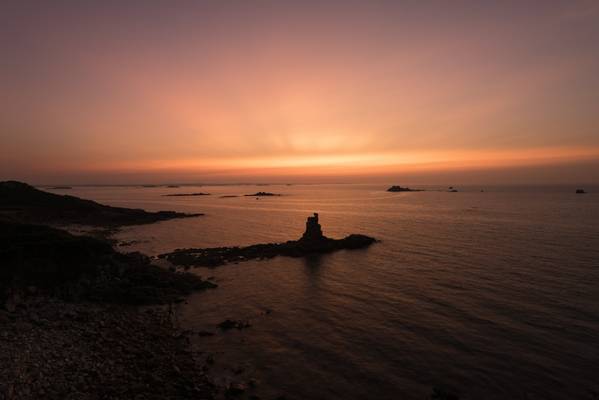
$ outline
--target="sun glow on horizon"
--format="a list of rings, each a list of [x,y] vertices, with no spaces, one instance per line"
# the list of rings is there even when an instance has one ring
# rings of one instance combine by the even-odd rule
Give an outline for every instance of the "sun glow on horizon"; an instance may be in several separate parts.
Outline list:
[[[19,179],[39,182],[152,179],[187,179],[303,176],[303,180],[324,175],[354,176],[497,168],[572,165],[553,179],[599,181],[599,172],[592,174],[580,161],[599,163],[599,51],[599,4],[578,0],[539,7],[519,2],[476,8],[466,2],[449,6],[422,3],[334,1],[311,7],[299,2],[268,2],[250,5],[243,2],[191,3],[175,7],[166,3],[138,6],[99,3],[87,6],[42,3],[32,8],[12,6],[0,14],[0,32],[9,39],[0,43],[6,61],[0,79],[0,179]],[[520,173],[511,169],[508,179]]]
[[[225,174],[242,175],[250,174],[256,171],[269,171],[274,175],[292,174],[308,171],[312,174],[318,175],[319,170],[329,174],[333,172],[341,174],[371,174],[379,172],[397,172],[473,168],[487,168],[529,166],[577,161],[593,160],[599,157],[599,148],[542,148],[516,151],[510,150],[480,151],[441,151],[368,153],[319,155],[315,156],[301,156],[245,158],[216,158],[163,160],[148,160],[133,162],[114,163],[90,165],[89,171],[100,172],[118,171],[135,172],[151,171],[160,172],[217,172]]]

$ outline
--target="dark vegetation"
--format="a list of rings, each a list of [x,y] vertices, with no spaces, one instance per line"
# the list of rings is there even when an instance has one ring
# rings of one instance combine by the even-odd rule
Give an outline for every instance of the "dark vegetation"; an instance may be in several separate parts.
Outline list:
[[[16,222],[40,224],[58,224],[62,225],[75,224],[95,226],[110,227],[129,225],[145,224],[177,218],[195,217],[203,214],[188,214],[171,211],[148,212],[141,209],[133,209],[103,205],[90,200],[86,200],[67,195],[59,195],[42,191],[27,184],[15,181],[0,182],[0,220],[7,220]]]

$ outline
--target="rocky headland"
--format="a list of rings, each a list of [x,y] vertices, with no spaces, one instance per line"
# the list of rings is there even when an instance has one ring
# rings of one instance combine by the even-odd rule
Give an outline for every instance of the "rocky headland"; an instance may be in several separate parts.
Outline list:
[[[183,301],[190,293],[216,287],[214,283],[189,273],[183,273],[153,265],[148,257],[139,253],[124,254],[116,251],[109,241],[84,235],[77,235],[43,224],[64,225],[79,223],[103,227],[155,222],[173,217],[178,218],[190,215],[171,212],[156,213],[107,206],[70,196],[60,196],[44,192],[22,183],[12,181],[0,183],[0,327],[0,399],[166,399],[212,399],[219,390],[205,374],[210,364],[191,351],[187,333],[177,326],[174,305]]]
[[[146,399],[179,398],[210,398],[214,388],[209,382],[199,361],[192,354],[186,338],[176,325],[171,306],[192,292],[217,287],[195,275],[168,270],[151,264],[149,258],[139,253],[122,254],[114,250],[108,242],[87,236],[75,236],[65,231],[46,226],[0,221],[0,377],[0,399],[67,399],[137,398]]]
[[[129,225],[147,224],[171,219],[196,217],[204,214],[191,214],[169,211],[150,212],[140,209],[133,209],[103,205],[96,202],[67,195],[59,195],[39,190],[25,183],[14,181],[0,182],[0,220],[38,224],[49,224],[66,225],[73,224],[106,227],[113,227]]]
[[[313,254],[323,254],[345,249],[356,249],[365,248],[376,242],[374,238],[359,234],[352,234],[342,239],[334,239],[324,236],[318,220],[318,213],[308,218],[306,224],[306,231],[300,239],[281,243],[258,244],[245,247],[192,248],[188,249],[178,249],[172,252],[159,255],[159,257],[167,260],[175,265],[187,267],[198,266],[217,267],[232,262],[245,261],[255,259],[266,259],[278,256],[301,257]]]

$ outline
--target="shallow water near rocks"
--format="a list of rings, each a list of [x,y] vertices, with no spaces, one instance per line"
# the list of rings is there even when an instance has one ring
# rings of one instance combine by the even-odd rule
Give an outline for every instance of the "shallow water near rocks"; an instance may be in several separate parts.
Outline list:
[[[215,269],[200,268],[193,270],[204,277],[213,276],[220,288],[196,294],[180,310],[181,322],[190,328],[218,333],[193,340],[199,349],[215,353],[215,370],[221,369],[223,380],[237,381],[258,380],[256,393],[267,398],[283,394],[289,399],[423,399],[435,384],[453,388],[465,398],[503,399],[508,398],[592,398],[591,391],[599,391],[597,366],[599,362],[599,187],[585,187],[587,194],[575,195],[576,186],[488,187],[458,187],[459,193],[440,191],[388,193],[385,185],[275,185],[267,186],[205,186],[194,188],[75,187],[67,193],[117,206],[207,213],[204,217],[169,221],[123,229],[116,238],[133,243],[123,249],[155,255],[178,248],[225,246],[286,241],[301,236],[308,216],[318,211],[325,236],[339,238],[351,233],[362,233],[382,240],[369,248],[300,259],[280,257],[223,266]],[[215,326],[226,319],[250,320],[251,328],[220,333]],[[226,197],[260,191],[282,193],[281,197]],[[212,196],[166,197],[160,195],[191,191],[211,192]]]

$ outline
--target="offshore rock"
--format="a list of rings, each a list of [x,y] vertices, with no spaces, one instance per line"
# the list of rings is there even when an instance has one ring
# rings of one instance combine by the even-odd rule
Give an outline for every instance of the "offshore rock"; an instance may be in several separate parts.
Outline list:
[[[396,185],[394,185],[387,189],[388,192],[412,192],[423,191],[419,189],[412,189],[407,187],[403,187]]]
[[[325,238],[322,232],[321,226],[318,221],[318,213],[314,213],[313,217],[308,217],[306,223],[306,229],[300,241],[306,242],[306,243],[323,241],[321,240],[325,239]]]
[[[272,193],[268,192],[260,191],[259,192],[252,194],[247,194],[243,196],[250,197],[264,197],[277,196],[281,196],[281,194]]]
[[[303,257],[313,254],[323,254],[345,249],[353,250],[367,247],[376,242],[375,238],[359,234],[352,234],[342,239],[334,239],[324,236],[318,220],[318,213],[311,217],[307,217],[306,230],[299,240],[278,243],[258,244],[245,247],[190,248],[186,249],[178,249],[172,252],[159,255],[158,257],[165,259],[176,265],[187,267],[198,266],[216,267],[231,262],[237,262],[255,259],[266,259],[278,256]]]

